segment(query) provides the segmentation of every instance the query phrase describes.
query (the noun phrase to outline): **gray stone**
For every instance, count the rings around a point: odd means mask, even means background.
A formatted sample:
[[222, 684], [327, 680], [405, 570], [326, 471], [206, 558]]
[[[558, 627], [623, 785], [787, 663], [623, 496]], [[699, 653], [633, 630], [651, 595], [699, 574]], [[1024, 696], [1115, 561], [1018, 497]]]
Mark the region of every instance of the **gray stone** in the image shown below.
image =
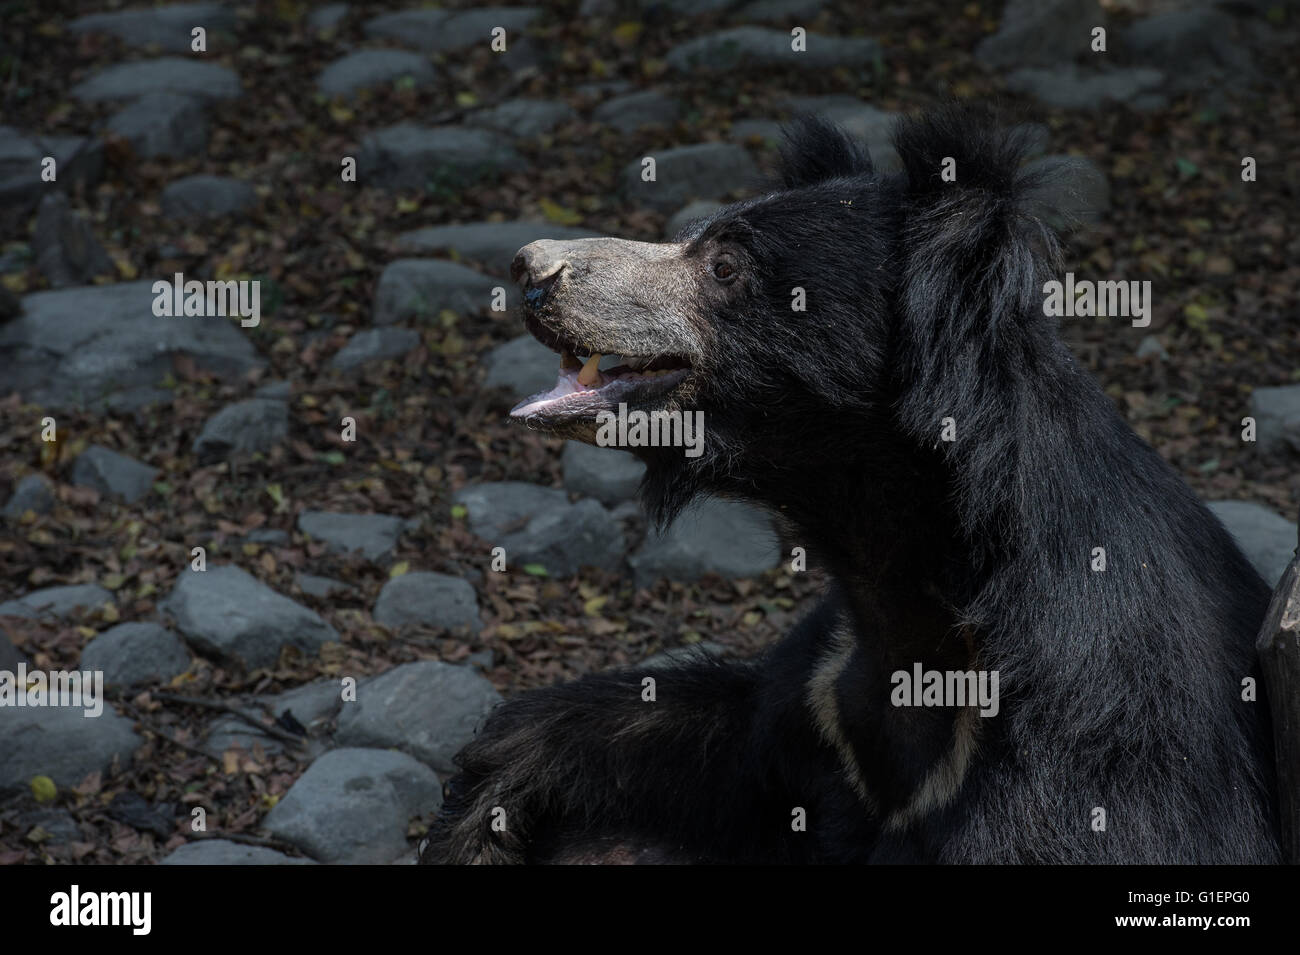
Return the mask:
[[324, 643], [338, 640], [338, 635], [333, 628], [312, 611], [279, 594], [235, 565], [211, 567], [203, 572], [183, 571], [170, 595], [160, 606], [175, 618], [177, 627], [190, 643], [202, 651], [253, 668], [275, 666], [283, 647], [294, 646], [309, 655], [316, 655]]
[[83, 216], [72, 211], [65, 194], [54, 192], [45, 194], [40, 203], [33, 241], [33, 251], [38, 267], [55, 289], [86, 284], [96, 275], [114, 275], [116, 271], [112, 261], [96, 238], [89, 221]]
[[170, 183], [163, 191], [161, 198], [161, 207], [164, 214], [175, 219], [209, 219], [245, 211], [257, 203], [257, 194], [251, 184], [232, 178], [200, 174], [188, 176]]
[[50, 587], [30, 592], [0, 605], [0, 616], [10, 615], [30, 619], [46, 618], [63, 620], [74, 616], [80, 611], [94, 610], [113, 600], [112, 593], [96, 584], [74, 584]]
[[430, 318], [446, 308], [458, 313], [473, 312], [490, 307], [495, 287], [506, 287], [508, 304], [514, 304], [518, 299], [513, 283], [504, 284], [458, 263], [433, 259], [399, 259], [386, 266], [380, 276], [375, 293], [373, 321], [376, 325], [390, 325], [412, 318]]
[[137, 501], [148, 493], [161, 472], [134, 459], [98, 445], [90, 445], [74, 462], [71, 474], [71, 484], [90, 487], [107, 496], [120, 498], [129, 504]]
[[420, 344], [419, 332], [403, 328], [375, 328], [361, 330], [354, 333], [330, 362], [333, 367], [343, 370], [350, 370], [372, 362], [402, 358]]
[[228, 751], [236, 750], [253, 756], [259, 748], [265, 755], [278, 755], [284, 751], [284, 745], [280, 740], [261, 730], [241, 718], [232, 715], [219, 717], [208, 725], [207, 733], [202, 745], [205, 750], [214, 757], [219, 758]]
[[1096, 222], [1110, 206], [1110, 187], [1105, 173], [1090, 160], [1080, 156], [1052, 155], [1033, 160], [1025, 164], [1024, 169], [1027, 174], [1043, 177], [1028, 193], [1028, 209], [1058, 230], [1067, 231]]
[[1083, 70], [1072, 64], [1063, 64], [1050, 68], [1020, 68], [1008, 74], [1005, 79], [1008, 90], [1030, 96], [1046, 106], [1065, 109], [1099, 109], [1116, 102], [1157, 109], [1164, 101], [1154, 94], [1164, 84], [1165, 76], [1161, 71], [1143, 67], [1100, 70]]
[[488, 680], [474, 669], [430, 660], [400, 665], [368, 682], [357, 694], [357, 701], [344, 706], [339, 718], [336, 739], [342, 745], [394, 748], [410, 755], [439, 772], [455, 772], [454, 757], [473, 737], [481, 722], [502, 699]]
[[464, 627], [476, 634], [482, 626], [477, 603], [477, 597], [472, 586], [463, 579], [433, 572], [411, 572], [391, 579], [385, 583], [376, 602], [373, 614], [374, 621], [393, 630], [408, 625], [420, 625], [452, 630]]
[[74, 87], [70, 94], [76, 99], [88, 102], [128, 100], [160, 90], [191, 96], [207, 101], [238, 98], [242, 92], [238, 76], [226, 67], [192, 58], [178, 57], [164, 57], [156, 59], [127, 62], [104, 69]]
[[1277, 584], [1293, 556], [1297, 543], [1297, 526], [1267, 508], [1253, 502], [1239, 501], [1207, 501], [1209, 508], [1229, 531], [1247, 558], [1271, 588]]
[[1162, 361], [1169, 360], [1170, 355], [1158, 337], [1154, 335], [1148, 335], [1143, 337], [1135, 353], [1137, 358], [1144, 359], [1153, 356]]
[[493, 545], [504, 547], [508, 565], [517, 569], [527, 564], [540, 564], [551, 575], [570, 575], [587, 566], [609, 569], [621, 564], [625, 543], [622, 527], [598, 501], [588, 499], [569, 504], [563, 492], [519, 482], [495, 482], [472, 485], [456, 493], [453, 499], [467, 509], [471, 531]]
[[153, 282], [146, 281], [41, 292], [23, 296], [23, 315], [0, 325], [0, 376], [7, 388], [18, 389], [27, 400], [56, 408], [89, 404], [111, 393], [155, 385], [172, 370], [173, 355], [187, 355], [197, 367], [229, 380], [263, 364], [237, 325], [228, 320], [210, 318], [158, 317], [153, 314]]
[[271, 528], [259, 528], [251, 531], [246, 535], [245, 540], [252, 543], [281, 546], [288, 544], [290, 536], [283, 530]]
[[997, 32], [981, 41], [976, 50], [976, 57], [987, 66], [1005, 68], [1027, 66], [1059, 67], [1066, 61], [1090, 55], [1091, 33], [1093, 28], [1105, 25], [1105, 15], [1097, 0], [1008, 0]]
[[652, 530], [638, 553], [629, 559], [640, 587], [660, 578], [691, 580], [709, 572], [730, 578], [754, 576], [777, 565], [780, 559], [778, 540], [769, 515], [750, 504], [714, 499], [707, 499], [690, 507], [663, 533]]
[[752, 26], [739, 26], [698, 37], [675, 46], [665, 57], [671, 69], [686, 73], [758, 69], [776, 67], [795, 67], [812, 71], [831, 70], [837, 68], [869, 65], [884, 54], [880, 44], [873, 39], [864, 37], [838, 37], [807, 33], [805, 50], [798, 52], [792, 49], [792, 36], [785, 31]]
[[729, 132], [729, 137], [733, 140], [738, 142], [747, 143], [754, 139], [758, 139], [763, 147], [768, 148], [779, 146], [782, 141], [782, 123], [775, 120], [757, 119], [742, 119], [732, 123]]
[[405, 754], [383, 750], [347, 748], [328, 752], [315, 761], [262, 821], [268, 832], [326, 863], [370, 864], [387, 862], [408, 850], [406, 834], [411, 817], [432, 813], [442, 805], [440, 781], [432, 770]]
[[672, 211], [697, 198], [718, 198], [757, 182], [760, 176], [757, 167], [744, 147], [729, 143], [703, 143], [668, 149], [652, 154], [655, 161], [656, 181], [642, 181], [642, 159], [636, 159], [625, 168], [622, 177], [623, 192], [631, 199], [665, 212]]
[[1256, 438], [1259, 449], [1264, 452], [1287, 451], [1300, 455], [1300, 384], [1277, 387], [1260, 387], [1253, 390], [1250, 402], [1250, 413], [1256, 420]]
[[681, 104], [676, 100], [656, 90], [645, 90], [607, 100], [594, 110], [592, 116], [595, 121], [626, 133], [648, 126], [669, 125], [677, 121], [681, 114]]
[[1169, 88], [1178, 93], [1256, 78], [1259, 73], [1254, 67], [1249, 43], [1243, 41], [1235, 18], [1206, 4], [1184, 9], [1168, 10], [1137, 21], [1121, 34], [1120, 40], [1124, 50], [1132, 60], [1162, 70], [1169, 77]]
[[194, 2], [87, 15], [73, 21], [67, 27], [73, 34], [104, 33], [118, 37], [129, 46], [138, 48], [157, 47], [167, 52], [188, 53], [192, 50], [192, 30], [196, 27], [204, 28], [209, 51], [213, 48], [213, 39], [220, 34], [232, 34], [235, 26], [234, 10], [219, 3]]
[[466, 119], [466, 124], [486, 128], [519, 139], [531, 139], [552, 131], [556, 128], [577, 119], [577, 113], [567, 103], [557, 100], [519, 98], [504, 102], [496, 106], [471, 113]]
[[254, 393], [253, 397], [286, 402], [292, 397], [292, 384], [288, 381], [268, 381], [258, 387]]
[[514, 221], [510, 222], [486, 222], [426, 227], [402, 233], [398, 236], [397, 245], [404, 252], [425, 254], [444, 251], [453, 251], [462, 258], [480, 262], [493, 274], [505, 277], [518, 250], [529, 243], [541, 239], [566, 240], [600, 236], [595, 231], [543, 222]]
[[211, 461], [239, 454], [265, 453], [284, 441], [288, 433], [288, 408], [286, 402], [259, 398], [250, 398], [227, 405], [206, 421], [201, 432], [194, 442], [193, 451], [203, 461]]
[[433, 86], [435, 74], [427, 59], [411, 52], [392, 50], [361, 50], [349, 54], [332, 63], [319, 74], [316, 85], [319, 91], [327, 96], [351, 97], [363, 90], [394, 83], [401, 77], [423, 87]]
[[486, 49], [492, 40], [492, 30], [497, 26], [506, 30], [507, 50], [519, 40], [518, 34], [541, 13], [537, 9], [521, 7], [485, 7], [460, 12], [433, 8], [393, 12], [375, 17], [364, 24], [367, 35], [379, 37], [431, 52], [453, 51], [480, 44]]
[[627, 451], [616, 448], [600, 447], [576, 441], [567, 441], [562, 456], [564, 484], [567, 490], [595, 499], [606, 505], [613, 505], [633, 498], [645, 473], [646, 466]]
[[112, 686], [130, 687], [148, 683], [165, 683], [190, 668], [191, 656], [183, 642], [176, 634], [156, 623], [144, 622], [128, 622], [116, 626], [96, 636], [81, 652], [81, 669], [103, 670], [105, 683]]
[[326, 577], [301, 572], [296, 575], [295, 581], [304, 594], [322, 599], [326, 599], [336, 594], [348, 594], [354, 590], [351, 586], [341, 581]]
[[559, 375], [560, 359], [557, 354], [544, 346], [531, 335], [523, 335], [493, 349], [484, 359], [484, 365], [487, 370], [483, 388], [506, 388], [514, 398], [522, 398], [554, 387]]
[[375, 514], [303, 511], [297, 521], [299, 530], [329, 545], [331, 550], [345, 554], [358, 549], [367, 560], [374, 561], [392, 553], [405, 521], [399, 517]]
[[196, 865], [211, 866], [248, 865], [252, 866], [271, 865], [306, 865], [317, 864], [311, 859], [291, 856], [266, 847], [249, 845], [216, 838], [205, 838], [183, 844], [159, 861], [158, 865]]
[[166, 91], [157, 91], [143, 95], [112, 116], [106, 124], [108, 131], [123, 138], [129, 143], [138, 158], [147, 159], [166, 157], [181, 158], [199, 155], [206, 151], [209, 135], [209, 122], [202, 101], [194, 97]]
[[422, 189], [430, 185], [446, 188], [458, 188], [497, 173], [522, 169], [527, 165], [506, 138], [490, 130], [451, 126], [425, 127], [410, 123], [402, 123], [372, 132], [363, 138], [358, 158], [358, 174], [363, 184], [373, 184], [389, 189]]
[[350, 9], [350, 5], [346, 3], [331, 3], [314, 9], [307, 15], [306, 20], [307, 27], [314, 32], [322, 33], [335, 30], [346, 16]]
[[[26, 135], [14, 127], [0, 126], [0, 204], [25, 209], [36, 205], [44, 194], [53, 188], [69, 189], [79, 185], [92, 186], [101, 179], [103, 171], [103, 143], [99, 138], [49, 135]], [[41, 181], [43, 158], [51, 155], [56, 161], [58, 177], [56, 184]]]
[[120, 768], [129, 768], [131, 757], [144, 741], [134, 732], [132, 721], [117, 714], [111, 705], [105, 703], [99, 716], [86, 716], [87, 710], [80, 706], [0, 707], [0, 752], [5, 756], [0, 762], [0, 791], [26, 786], [37, 775], [49, 776], [59, 788], [76, 786], [93, 771], [108, 772], [116, 759]]
[[716, 200], [696, 200], [681, 208], [669, 218], [665, 226], [664, 234], [665, 240], [672, 240], [677, 236], [690, 224], [696, 220], [706, 218], [725, 206]]
[[15, 519], [21, 518], [29, 509], [37, 514], [45, 514], [51, 511], [55, 503], [54, 484], [42, 474], [30, 474], [20, 480], [4, 509], [4, 516]]
[[[300, 686], [282, 693], [261, 698], [260, 702], [266, 707], [274, 718], [279, 719], [287, 713], [308, 729], [327, 722], [335, 717], [343, 706], [341, 681], [325, 679]], [[359, 687], [367, 686], [369, 679], [358, 682]]]
[[[25, 661], [25, 657], [13, 644], [5, 631], [3, 624], [0, 621], [0, 671], [16, 672], [18, 664]], [[26, 619], [29, 611], [24, 607], [22, 616]], [[0, 611], [0, 616], [5, 615]]]

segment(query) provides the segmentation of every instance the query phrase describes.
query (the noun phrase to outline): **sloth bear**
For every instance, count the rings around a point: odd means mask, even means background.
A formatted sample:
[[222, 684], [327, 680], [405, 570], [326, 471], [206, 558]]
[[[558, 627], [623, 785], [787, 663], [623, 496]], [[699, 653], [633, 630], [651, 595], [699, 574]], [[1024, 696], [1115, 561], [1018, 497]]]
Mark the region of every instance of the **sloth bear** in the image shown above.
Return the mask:
[[[1043, 283], [1059, 273], [1057, 238], [1030, 212], [1033, 185], [1020, 169], [1027, 144], [987, 112], [951, 107], [901, 122], [894, 139], [903, 170], [884, 176], [838, 128], [805, 117], [788, 130], [779, 180], [769, 193], [727, 207], [664, 244], [604, 239], [535, 242], [520, 250], [511, 271], [524, 288], [526, 327], [562, 357], [558, 384], [512, 411], [526, 426], [593, 442], [598, 413], [616, 408], [703, 411], [707, 437], [700, 457], [661, 447], [634, 449], [649, 467], [640, 494], [650, 515], [667, 522], [699, 493], [747, 499], [770, 507], [833, 582], [822, 606], [760, 660], [733, 664], [698, 658], [666, 670], [620, 670], [525, 694], [499, 707], [460, 755], [443, 811], [422, 851], [423, 862], [617, 862], [1272, 863], [1281, 858], [1268, 705], [1244, 689], [1257, 673], [1253, 644], [1270, 592], [1217, 521], [1158, 454], [1137, 437], [1063, 343], [1043, 307]], [[997, 673], [997, 707], [936, 696], [919, 707], [900, 675]], [[602, 372], [588, 355], [625, 355], [625, 365]], [[657, 682], [654, 702], [642, 699], [645, 676]]]

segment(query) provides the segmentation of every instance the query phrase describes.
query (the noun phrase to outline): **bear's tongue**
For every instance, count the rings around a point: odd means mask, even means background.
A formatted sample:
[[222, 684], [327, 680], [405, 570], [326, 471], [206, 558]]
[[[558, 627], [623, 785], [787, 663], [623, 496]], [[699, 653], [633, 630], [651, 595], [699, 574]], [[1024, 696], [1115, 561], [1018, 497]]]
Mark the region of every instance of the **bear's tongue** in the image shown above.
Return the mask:
[[548, 406], [569, 404], [563, 400], [584, 393], [614, 400], [648, 380], [664, 377], [675, 379], [684, 375], [687, 370], [682, 368], [636, 371], [624, 365], [601, 372], [598, 367], [603, 354], [594, 352], [583, 363], [570, 352], [564, 351], [556, 385], [551, 389], [526, 398], [510, 411], [511, 417], [525, 417], [548, 410]]

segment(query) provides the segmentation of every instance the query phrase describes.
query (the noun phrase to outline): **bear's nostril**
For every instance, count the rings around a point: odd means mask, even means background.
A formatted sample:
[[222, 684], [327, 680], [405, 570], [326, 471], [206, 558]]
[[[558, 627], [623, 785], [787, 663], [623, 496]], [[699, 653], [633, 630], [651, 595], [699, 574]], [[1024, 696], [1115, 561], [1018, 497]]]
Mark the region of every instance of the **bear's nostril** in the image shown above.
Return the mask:
[[528, 272], [529, 268], [529, 258], [523, 250], [517, 253], [512, 262], [510, 269], [511, 279], [517, 283], [521, 281]]
[[531, 308], [540, 308], [547, 298], [559, 275], [560, 270], [559, 269], [537, 282], [531, 275], [525, 285], [524, 294], [525, 303]]

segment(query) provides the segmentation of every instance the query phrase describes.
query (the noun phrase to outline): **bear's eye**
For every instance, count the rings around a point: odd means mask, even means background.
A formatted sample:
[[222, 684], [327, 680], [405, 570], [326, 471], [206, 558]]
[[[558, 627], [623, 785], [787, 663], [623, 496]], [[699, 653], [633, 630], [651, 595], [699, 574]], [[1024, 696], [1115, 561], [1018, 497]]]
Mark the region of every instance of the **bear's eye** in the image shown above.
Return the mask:
[[719, 260], [714, 263], [712, 269], [713, 278], [721, 282], [729, 282], [736, 277], [736, 272], [731, 263], [724, 260]]

